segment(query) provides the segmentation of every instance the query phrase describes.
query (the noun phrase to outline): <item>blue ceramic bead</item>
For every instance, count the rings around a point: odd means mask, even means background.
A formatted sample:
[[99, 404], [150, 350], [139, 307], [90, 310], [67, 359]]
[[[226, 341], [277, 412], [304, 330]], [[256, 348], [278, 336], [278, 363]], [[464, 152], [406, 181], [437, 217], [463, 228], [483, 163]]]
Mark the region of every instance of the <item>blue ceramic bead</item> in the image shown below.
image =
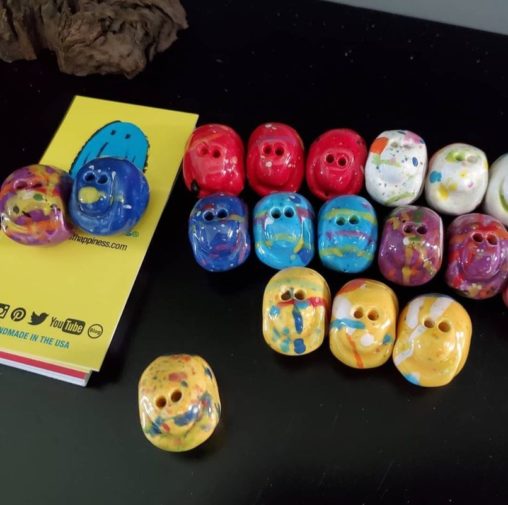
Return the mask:
[[296, 193], [273, 193], [261, 199], [257, 204], [254, 210], [254, 235], [256, 254], [262, 262], [275, 269], [281, 269], [294, 266], [306, 266], [312, 259], [314, 255], [314, 211], [307, 199]]
[[189, 238], [195, 258], [198, 264], [206, 270], [214, 272], [227, 271], [239, 266], [248, 258], [250, 251], [250, 238], [248, 228], [248, 213], [247, 206], [240, 198], [220, 193], [216, 193], [201, 199], [196, 203], [190, 215], [188, 230]]
[[373, 207], [365, 198], [354, 195], [345, 195], [331, 199], [323, 205], [319, 213], [318, 222], [318, 250], [322, 263], [329, 268], [338, 271], [348, 273], [356, 273], [364, 271], [372, 264], [376, 248], [378, 233], [377, 217]]
[[87, 141], [78, 154], [72, 164], [70, 171], [70, 175], [74, 177], [79, 169], [89, 162], [95, 159], [105, 157], [124, 159], [130, 162], [140, 170], [144, 170], [146, 165], [149, 145], [146, 137], [142, 130], [134, 124], [127, 122], [115, 121], [104, 126], [100, 129]]
[[69, 206], [69, 212], [74, 223], [87, 232], [99, 235], [108, 235], [127, 232], [138, 222], [147, 207], [149, 199], [149, 186], [143, 173], [131, 163], [125, 160], [110, 158], [99, 158], [87, 163], [76, 174]]

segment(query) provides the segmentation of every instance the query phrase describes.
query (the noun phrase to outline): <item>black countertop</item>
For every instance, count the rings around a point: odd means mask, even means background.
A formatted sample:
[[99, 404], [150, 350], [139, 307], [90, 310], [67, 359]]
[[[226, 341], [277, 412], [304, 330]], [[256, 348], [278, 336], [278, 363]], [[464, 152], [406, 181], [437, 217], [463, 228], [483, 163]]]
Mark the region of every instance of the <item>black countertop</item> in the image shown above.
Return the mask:
[[[349, 369], [334, 359], [326, 344], [309, 356], [290, 360], [274, 354], [264, 343], [261, 332], [262, 290], [274, 272], [252, 256], [239, 270], [224, 274], [209, 274], [195, 264], [186, 236], [187, 218], [194, 201], [179, 177], [140, 273], [105, 365], [84, 389], [1, 366], [0, 371], [0, 504], [242, 504], [507, 503], [508, 358], [507, 311], [499, 297], [482, 302], [460, 299], [473, 319], [474, 333], [469, 358], [463, 371], [448, 387], [421, 389], [406, 382], [391, 363], [370, 372]], [[457, 140], [482, 147], [491, 162], [507, 150], [508, 80], [508, 37], [320, 2], [202, 2], [187, 0], [190, 28], [170, 50], [156, 59], [145, 72], [129, 82], [120, 76], [79, 78], [59, 74], [50, 54], [37, 61], [0, 65], [0, 116], [3, 124], [1, 178], [18, 167], [38, 160], [75, 94], [200, 113], [200, 123], [221, 122], [232, 126], [245, 138], [262, 121], [288, 122], [299, 131], [307, 146], [319, 134], [332, 127], [350, 127], [361, 133], [369, 144], [382, 130], [406, 128], [421, 134], [430, 152]], [[148, 443], [140, 429], [137, 408], [137, 383], [142, 370], [158, 355], [177, 352], [198, 353], [209, 361], [218, 377], [224, 413], [218, 431], [205, 445], [187, 454], [164, 453]], [[418, 294], [434, 291], [451, 294], [440, 274], [430, 285], [415, 289], [396, 288], [401, 306]], [[316, 260], [310, 265], [324, 274], [334, 294], [350, 277], [327, 270]], [[251, 210], [257, 198], [248, 189], [244, 195]], [[364, 275], [381, 278], [374, 267]], [[387, 213], [377, 205], [381, 218]]]

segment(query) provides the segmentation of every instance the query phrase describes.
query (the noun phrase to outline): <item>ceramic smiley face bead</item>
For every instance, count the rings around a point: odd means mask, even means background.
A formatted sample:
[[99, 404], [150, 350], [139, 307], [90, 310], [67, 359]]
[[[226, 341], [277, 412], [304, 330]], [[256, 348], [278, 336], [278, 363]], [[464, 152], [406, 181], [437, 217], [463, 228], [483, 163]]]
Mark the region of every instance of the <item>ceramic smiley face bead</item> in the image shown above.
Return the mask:
[[219, 421], [221, 409], [218, 387], [215, 377], [208, 363], [202, 358], [195, 355], [178, 354], [159, 357], [145, 369], [139, 381], [138, 394], [139, 415], [142, 429], [147, 439], [155, 446], [165, 451], [178, 452], [191, 450], [206, 441], [213, 433]]
[[250, 185], [258, 195], [263, 196], [276, 192], [295, 192], [299, 190], [304, 176], [304, 149], [302, 140], [296, 131], [290, 126], [279, 123], [267, 123], [257, 127], [252, 133], [248, 142], [247, 165], [247, 176]]
[[427, 150], [423, 139], [415, 133], [405, 130], [392, 130], [381, 133], [374, 141], [370, 149], [365, 167], [366, 189], [370, 196], [380, 204], [388, 206], [398, 206], [410, 204], [420, 196], [423, 189], [425, 174], [427, 167]]
[[508, 226], [508, 153], [495, 160], [490, 169], [489, 181], [484, 203], [484, 208], [486, 212], [499, 220], [506, 226]]
[[129, 161], [112, 158], [100, 158], [89, 162], [80, 169], [76, 174], [69, 206], [70, 215], [74, 223], [87, 232], [98, 235], [108, 235], [129, 232], [140, 219], [146, 209], [149, 199], [149, 188], [144, 174]]
[[448, 264], [445, 276], [447, 284], [464, 296], [476, 299], [483, 299], [491, 297], [500, 292], [508, 278], [508, 233], [503, 225], [496, 219], [485, 214], [474, 213], [456, 217], [448, 229]]
[[69, 238], [72, 234], [72, 225], [67, 215], [67, 204], [71, 190], [72, 180], [70, 176], [62, 170], [44, 165], [31, 165], [19, 169], [10, 174], [0, 188], [0, 213], [1, 227], [8, 238], [25, 245], [40, 245], [57, 244]]
[[199, 199], [217, 192], [222, 192], [233, 195], [239, 195], [244, 187], [245, 181], [244, 158], [244, 148], [242, 140], [236, 132], [228, 126], [217, 124], [208, 124], [199, 127], [193, 132], [187, 143], [183, 160], [183, 176], [187, 188], [195, 194]]
[[465, 309], [451, 297], [437, 294], [428, 294], [413, 299], [401, 312], [398, 324], [397, 338], [393, 351], [393, 360], [396, 367], [407, 380], [416, 385], [427, 387], [434, 387], [446, 385], [462, 370], [468, 355], [472, 332], [472, 324], [469, 316]]
[[453, 215], [458, 215], [470, 212], [480, 204], [486, 192], [488, 181], [488, 163], [485, 153], [479, 149], [470, 145], [457, 143], [446, 146], [435, 153], [432, 157], [429, 164], [429, 171], [425, 186], [425, 196], [429, 206], [441, 213]]
[[306, 178], [308, 186], [314, 195], [323, 200], [327, 200], [339, 195], [354, 194], [359, 193], [363, 185], [364, 177], [364, 167], [367, 155], [367, 149], [364, 139], [355, 131], [348, 129], [335, 129], [326, 132], [316, 139], [311, 146], [308, 154], [306, 168]]
[[343, 286], [336, 295], [333, 302], [330, 329], [330, 348], [335, 357], [348, 366], [360, 369], [377, 367], [383, 365], [391, 356], [396, 336], [396, 326], [398, 310], [398, 301], [395, 294], [391, 288], [379, 281], [367, 279], [354, 279]]
[[383, 276], [390, 281], [400, 285], [409, 286], [417, 286], [429, 282], [436, 274], [441, 267], [443, 255], [443, 224], [439, 215], [427, 207], [405, 206], [394, 209], [385, 223], [380, 243], [378, 257], [378, 265]]
[[248, 228], [248, 210], [244, 202], [237, 197], [221, 194], [216, 194], [204, 198], [198, 201], [190, 214], [188, 231], [190, 243], [197, 263], [208, 271], [216, 272], [230, 270], [240, 265], [248, 258], [250, 251], [250, 238]]
[[307, 354], [317, 349], [323, 342], [327, 329], [331, 297], [329, 288], [324, 278], [317, 272], [308, 268], [295, 267], [282, 270], [272, 277], [265, 289], [263, 300], [263, 335], [266, 342], [272, 349], [279, 353], [292, 356]]
[[312, 259], [314, 255], [314, 211], [309, 202], [301, 195], [294, 193], [276, 193], [263, 197], [256, 205], [254, 211], [254, 236], [256, 253], [260, 261], [275, 269], [281, 269], [293, 266], [306, 266]]
[[354, 195], [343, 195], [330, 200], [323, 205], [319, 213], [318, 222], [318, 250], [322, 263], [329, 268], [338, 271], [348, 273], [357, 273], [365, 270], [372, 264], [376, 250], [378, 231], [377, 217], [373, 207], [365, 198]]

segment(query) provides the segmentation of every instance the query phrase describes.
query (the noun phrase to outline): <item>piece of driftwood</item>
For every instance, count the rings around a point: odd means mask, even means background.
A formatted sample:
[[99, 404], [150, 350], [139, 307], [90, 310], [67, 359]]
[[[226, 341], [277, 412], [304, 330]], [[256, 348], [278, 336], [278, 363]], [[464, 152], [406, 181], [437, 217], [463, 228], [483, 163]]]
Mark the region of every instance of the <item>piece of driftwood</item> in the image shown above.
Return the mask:
[[0, 58], [9, 62], [22, 59], [35, 60], [42, 49], [48, 49], [55, 52], [60, 70], [66, 73], [78, 75], [120, 73], [130, 78], [141, 72], [157, 53], [164, 51], [176, 40], [178, 30], [187, 28], [186, 14], [179, 0], [0, 0]]

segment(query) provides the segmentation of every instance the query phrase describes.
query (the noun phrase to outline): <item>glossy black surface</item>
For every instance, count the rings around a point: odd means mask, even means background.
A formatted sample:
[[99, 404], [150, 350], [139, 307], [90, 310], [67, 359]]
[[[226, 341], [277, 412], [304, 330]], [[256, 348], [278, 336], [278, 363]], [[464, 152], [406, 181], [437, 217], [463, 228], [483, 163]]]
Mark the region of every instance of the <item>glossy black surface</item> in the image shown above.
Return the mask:
[[[211, 275], [195, 264], [187, 239], [187, 218], [194, 201], [179, 177], [137, 281], [104, 369], [83, 389], [1, 366], [0, 372], [0, 504], [248, 504], [507, 503], [506, 469], [508, 462], [508, 373], [508, 312], [499, 298], [482, 302], [461, 300], [473, 318], [474, 334], [468, 364], [451, 385], [438, 389], [420, 389], [406, 382], [391, 363], [371, 372], [350, 370], [334, 359], [326, 344], [312, 355], [294, 359], [277, 356], [264, 344], [261, 332], [262, 289], [274, 273], [253, 255], [238, 271]], [[16, 168], [39, 159], [75, 94], [201, 113], [200, 122], [222, 122], [232, 126], [245, 138], [261, 122], [273, 120], [290, 123], [301, 133], [307, 147], [317, 135], [332, 127], [353, 127], [370, 143], [384, 129], [408, 128], [424, 136], [430, 153], [451, 142], [469, 142], [485, 150], [490, 161], [507, 151], [508, 77], [508, 39], [500, 36], [318, 2], [202, 2], [187, 0], [190, 27], [171, 49], [131, 82], [119, 77], [78, 78], [59, 74], [52, 58], [47, 54], [39, 61], [0, 65], [0, 116], [3, 124], [1, 178]], [[204, 446], [188, 454], [167, 454], [149, 445], [140, 430], [137, 409], [137, 381], [142, 371], [157, 355], [178, 352], [199, 353], [208, 360], [218, 376], [224, 413], [218, 433]], [[440, 275], [428, 287], [396, 290], [402, 305], [415, 295], [431, 291], [450, 293]], [[312, 265], [325, 275], [334, 294], [349, 277], [324, 269], [316, 259]], [[251, 210], [257, 198], [251, 191], [244, 194]], [[379, 279], [376, 268], [365, 274]], [[0, 283], [0, 293], [9, 289]]]

